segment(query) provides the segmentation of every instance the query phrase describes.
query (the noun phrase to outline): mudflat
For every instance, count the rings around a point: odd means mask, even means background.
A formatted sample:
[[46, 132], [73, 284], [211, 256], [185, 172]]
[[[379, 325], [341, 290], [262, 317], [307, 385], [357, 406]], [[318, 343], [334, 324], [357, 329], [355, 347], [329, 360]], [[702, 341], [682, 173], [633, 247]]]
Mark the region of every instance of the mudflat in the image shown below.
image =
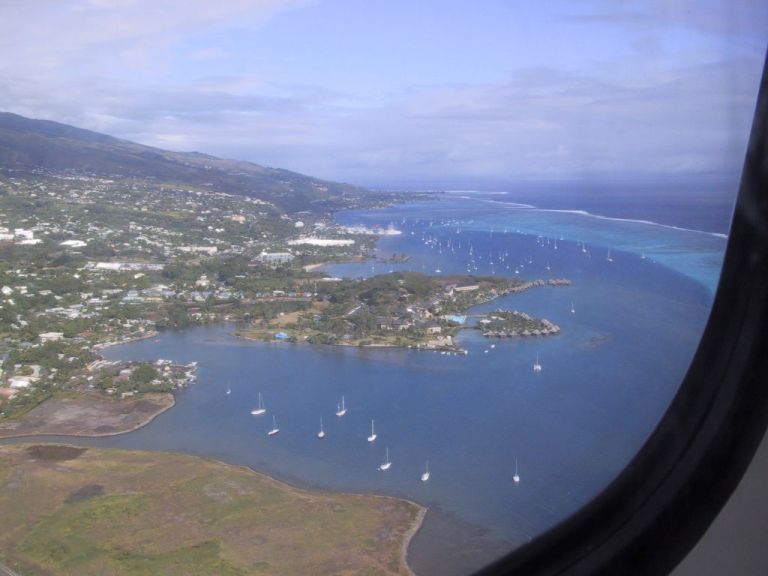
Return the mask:
[[78, 395], [54, 396], [20, 417], [0, 424], [0, 438], [43, 435], [102, 436], [118, 434], [134, 430], [148, 423], [158, 415], [174, 405], [174, 397], [171, 393], [146, 394], [136, 398], [118, 399], [95, 393]]

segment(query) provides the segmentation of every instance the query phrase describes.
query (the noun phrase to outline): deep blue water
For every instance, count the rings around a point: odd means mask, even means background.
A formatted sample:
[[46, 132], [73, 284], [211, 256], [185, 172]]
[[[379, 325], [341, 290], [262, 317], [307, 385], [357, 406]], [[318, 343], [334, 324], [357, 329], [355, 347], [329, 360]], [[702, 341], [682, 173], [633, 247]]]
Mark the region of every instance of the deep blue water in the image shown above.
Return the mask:
[[[463, 332], [459, 342], [471, 352], [466, 357], [405, 350], [378, 350], [248, 342], [230, 337], [231, 325], [164, 333], [160, 338], [106, 350], [107, 358], [167, 358], [180, 362], [199, 361], [199, 382], [177, 395], [177, 406], [137, 432], [110, 438], [81, 441], [87, 444], [183, 451], [246, 465], [301, 486], [405, 496], [431, 508], [424, 528], [414, 540], [410, 553], [412, 566], [420, 573], [461, 573], [538, 534], [587, 502], [621, 470], [650, 434], [669, 403], [689, 364], [707, 317], [725, 243], [721, 236], [638, 223], [596, 218], [577, 213], [522, 209], [487, 198], [462, 198], [459, 193], [441, 201], [339, 215], [343, 223], [396, 224], [404, 234], [381, 239], [380, 255], [402, 251], [412, 256], [405, 264], [371, 263], [329, 266], [330, 274], [358, 276], [398, 269], [450, 272], [494, 273], [525, 278], [569, 277], [571, 287], [546, 287], [486, 304], [473, 312], [503, 306], [548, 318], [563, 327], [558, 337], [501, 340], [491, 343], [472, 331]], [[261, 391], [269, 414], [257, 418], [249, 415]], [[386, 446], [394, 463], [388, 472], [378, 471]], [[343, 393], [349, 413], [341, 420], [333, 414]], [[277, 416], [281, 433], [267, 438], [272, 413]], [[374, 417], [379, 438], [372, 445], [366, 441]], [[315, 437], [321, 415], [328, 435], [322, 442]], [[425, 484], [419, 478], [428, 459], [432, 478]], [[544, 368], [538, 375], [531, 368], [537, 353]], [[521, 483], [511, 481], [517, 458]]]

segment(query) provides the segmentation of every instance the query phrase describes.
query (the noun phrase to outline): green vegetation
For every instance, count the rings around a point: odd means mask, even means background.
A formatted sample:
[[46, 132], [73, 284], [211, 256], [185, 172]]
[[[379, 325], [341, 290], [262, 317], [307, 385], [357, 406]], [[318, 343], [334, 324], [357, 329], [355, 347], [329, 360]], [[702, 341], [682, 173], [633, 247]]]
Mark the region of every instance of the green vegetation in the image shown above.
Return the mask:
[[517, 311], [497, 310], [480, 321], [480, 327], [486, 337], [530, 336], [549, 335], [560, 333], [560, 327], [545, 319], [534, 318], [525, 313]]
[[[369, 234], [352, 235], [334, 226], [321, 209], [289, 216], [269, 202], [214, 190], [137, 178], [119, 179], [39, 172], [0, 174], [0, 347], [4, 348], [0, 381], [0, 421], [21, 416], [42, 401], [63, 392], [104, 390], [118, 395], [172, 390], [178, 383], [153, 377], [148, 365], [123, 378], [118, 372], [126, 366], [93, 371], [89, 369], [98, 358], [97, 347], [153, 336], [157, 330], [225, 321], [272, 320], [280, 315], [310, 308], [315, 297], [311, 290], [322, 275], [305, 271], [304, 266], [327, 260], [368, 257], [376, 237]], [[288, 248], [286, 241], [316, 227], [328, 238], [355, 238], [350, 246]], [[273, 262], [261, 255], [291, 250], [286, 262]], [[353, 193], [346, 207], [353, 207], [361, 198]]]
[[393, 498], [308, 492], [294, 489], [246, 469], [177, 454], [88, 449], [51, 445], [35, 446], [0, 446], [0, 511], [5, 529], [0, 533], [0, 553], [7, 563], [26, 574], [95, 575], [163, 575], [330, 574], [408, 574], [400, 552], [406, 539], [421, 515], [417, 505]]
[[432, 277], [412, 272], [397, 272], [359, 280], [348, 280], [325, 284], [318, 289], [315, 301], [308, 311], [294, 315], [287, 323], [282, 317], [265, 318], [255, 322], [252, 328], [238, 332], [245, 337], [272, 340], [278, 332], [284, 332], [291, 342], [305, 341], [316, 344], [341, 344], [359, 346], [396, 346], [455, 351], [460, 350], [452, 340], [459, 326], [449, 316], [523, 287], [524, 282], [496, 277], [455, 276], [449, 277]]

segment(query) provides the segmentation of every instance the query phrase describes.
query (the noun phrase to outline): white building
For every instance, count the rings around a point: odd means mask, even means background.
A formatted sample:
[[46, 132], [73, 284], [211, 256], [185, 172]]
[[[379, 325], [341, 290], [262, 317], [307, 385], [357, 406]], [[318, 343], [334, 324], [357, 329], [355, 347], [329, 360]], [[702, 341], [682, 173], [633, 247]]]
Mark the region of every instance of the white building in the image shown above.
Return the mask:
[[30, 230], [19, 228], [14, 229], [14, 234], [16, 238], [21, 239], [32, 240], [34, 237], [34, 231]]
[[43, 333], [39, 334], [39, 338], [42, 343], [56, 341], [63, 339], [64, 334], [60, 332], [49, 332], [47, 333]]
[[9, 379], [8, 383], [10, 388], [19, 389], [26, 388], [30, 386], [30, 378], [22, 376], [17, 376]]
[[81, 248], [86, 246], [88, 244], [84, 241], [75, 239], [70, 239], [72, 240], [67, 240], [60, 243], [60, 246], [75, 248]]
[[307, 245], [327, 247], [336, 246], [349, 246], [355, 244], [355, 240], [349, 239], [329, 239], [309, 237], [303, 237], [286, 242], [290, 245]]
[[189, 253], [197, 253], [210, 255], [214, 255], [218, 252], [218, 248], [215, 246], [181, 246], [177, 248], [179, 251]]

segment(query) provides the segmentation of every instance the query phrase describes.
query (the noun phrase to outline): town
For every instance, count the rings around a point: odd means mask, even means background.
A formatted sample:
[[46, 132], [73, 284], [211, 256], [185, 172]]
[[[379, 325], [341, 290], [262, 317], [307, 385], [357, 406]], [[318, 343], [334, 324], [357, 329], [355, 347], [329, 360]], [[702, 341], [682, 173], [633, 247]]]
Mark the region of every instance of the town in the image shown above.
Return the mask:
[[377, 231], [336, 227], [328, 214], [305, 212], [288, 215], [264, 200], [187, 186], [176, 186], [132, 178], [108, 178], [43, 171], [32, 173], [7, 172], [0, 176], [0, 349], [3, 361], [0, 377], [0, 419], [18, 416], [60, 391], [101, 391], [122, 396], [147, 390], [166, 391], [188, 383], [192, 376], [172, 377], [153, 366], [112, 366], [99, 361], [99, 348], [157, 335], [157, 330], [214, 322], [269, 317], [309, 305], [316, 295], [308, 282], [321, 283], [324, 276], [310, 269], [318, 263], [370, 257]]
[[[125, 398], [149, 392], [169, 392], [195, 381], [195, 367], [142, 363], [109, 363], [100, 358], [100, 348], [158, 336], [158, 331], [216, 322], [236, 322], [235, 334], [250, 339], [356, 346], [384, 346], [464, 353], [454, 340], [469, 308], [504, 295], [546, 285], [569, 285], [566, 279], [524, 281], [497, 277], [454, 276], [432, 277], [410, 272], [395, 272], [358, 280], [329, 277], [316, 268], [330, 262], [364, 261], [374, 257], [377, 237], [400, 233], [393, 228], [344, 227], [334, 222], [332, 213], [304, 211], [289, 214], [263, 199], [217, 192], [202, 187], [162, 185], [152, 180], [41, 172], [35, 173], [7, 173], [0, 178], [0, 332], [3, 362], [0, 377], [0, 420], [19, 417], [58, 393], [78, 393]], [[489, 335], [546, 335], [560, 332], [550, 321], [496, 314], [472, 326]], [[389, 262], [407, 262], [406, 254], [386, 255]], [[397, 201], [372, 195], [371, 202]]]

